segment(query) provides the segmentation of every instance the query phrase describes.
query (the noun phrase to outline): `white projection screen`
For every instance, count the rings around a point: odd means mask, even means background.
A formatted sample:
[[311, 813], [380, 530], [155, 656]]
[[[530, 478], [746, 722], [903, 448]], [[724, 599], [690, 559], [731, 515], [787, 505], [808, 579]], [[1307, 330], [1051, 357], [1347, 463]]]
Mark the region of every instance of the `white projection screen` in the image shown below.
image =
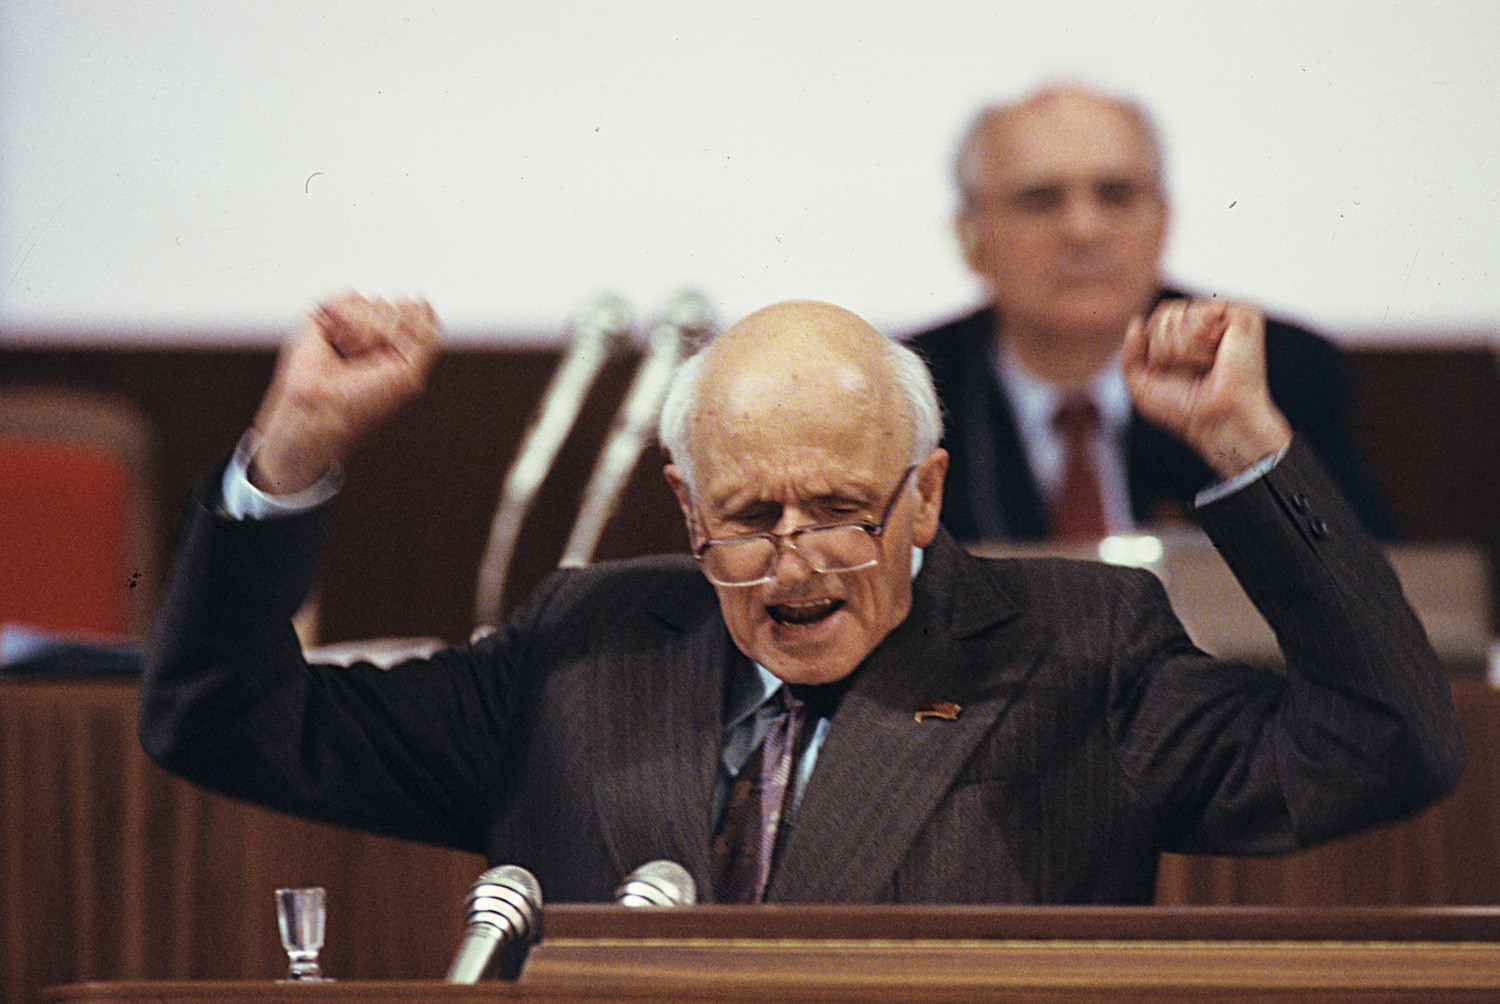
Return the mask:
[[456, 338], [508, 339], [554, 333], [579, 303], [606, 290], [624, 294], [643, 315], [682, 288], [701, 289], [725, 318], [786, 297], [834, 300], [899, 333], [967, 308], [978, 294], [951, 241], [949, 161], [954, 139], [978, 106], [1054, 80], [1078, 80], [1135, 97], [1155, 114], [1164, 138], [1174, 210], [1168, 276], [1193, 288], [1250, 298], [1345, 340], [1496, 338], [1500, 168], [1500, 6], [1484, 0], [1346, 2], [1279, 0], [1231, 5], [1073, 0], [1044, 5], [997, 2], [581, 2], [143, 2], [135, 0], [0, 1], [0, 338], [11, 344], [266, 340], [284, 329], [317, 297], [346, 288], [430, 297]]

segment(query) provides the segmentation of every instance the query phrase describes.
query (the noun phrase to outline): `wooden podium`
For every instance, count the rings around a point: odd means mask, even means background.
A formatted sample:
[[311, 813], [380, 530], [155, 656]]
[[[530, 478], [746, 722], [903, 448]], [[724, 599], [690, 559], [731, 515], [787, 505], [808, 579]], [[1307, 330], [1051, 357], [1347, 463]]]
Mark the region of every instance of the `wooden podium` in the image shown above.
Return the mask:
[[[343, 995], [389, 978], [436, 981], [443, 975], [462, 934], [461, 902], [486, 863], [478, 857], [306, 823], [203, 792], [148, 763], [134, 737], [135, 685], [122, 681], [0, 681], [0, 1001], [30, 1004], [44, 987], [151, 987], [117, 999], [144, 1000], [170, 986], [182, 1001], [215, 985], [242, 995], [271, 993], [284, 966], [270, 895], [278, 885], [325, 885], [329, 891], [327, 969], [344, 980], [331, 991]], [[1100, 927], [1100, 916], [1119, 926], [1130, 913], [1060, 914], [1074, 919], [1064, 949], [1047, 948], [1048, 959], [1086, 950], [1089, 937], [1176, 942], [1185, 934], [1217, 944], [1227, 932], [1253, 940], [1269, 938], [1264, 927], [1245, 934], [1246, 909], [1273, 908], [1272, 918], [1310, 917], [1306, 909], [1331, 909], [1322, 917], [1363, 924], [1332, 940], [1453, 941], [1425, 926], [1409, 935], [1370, 934], [1371, 918], [1457, 918], [1490, 924], [1500, 893], [1500, 693], [1481, 679], [1453, 681], [1469, 761], [1457, 793], [1413, 819], [1295, 855], [1265, 860], [1169, 857], [1163, 864], [1157, 903], [1140, 928]], [[927, 932], [945, 943], [960, 935], [990, 942], [1017, 938], [1028, 952], [1040, 946], [1021, 935], [1047, 913], [1000, 911], [981, 927], [973, 915], [944, 914], [956, 927]], [[583, 919], [599, 915], [562, 906], [547, 909], [548, 936], [528, 976], [558, 982]], [[764, 950], [767, 938], [809, 938], [818, 930], [796, 913], [731, 913], [742, 925], [767, 925], [753, 946]], [[632, 951], [652, 947], [638, 943], [673, 915], [632, 920]], [[995, 968], [1043, 965], [1031, 956], [980, 965], [976, 957], [964, 961], [978, 975]], [[839, 938], [893, 940], [892, 928], [871, 923]], [[1474, 906], [1456, 913], [1368, 914], [1359, 910]], [[589, 953], [599, 958], [618, 930], [596, 926]], [[688, 913], [700, 932], [722, 923], [707, 906]], [[1456, 940], [1495, 941], [1487, 927], [1466, 931]], [[985, 951], [1018, 951], [987, 943]]]
[[542, 934], [516, 982], [453, 986], [436, 982], [334, 981], [319, 983], [152, 981], [84, 984], [46, 989], [39, 997], [46, 1004], [242, 1004], [273, 1002], [332, 1004], [417, 1004], [479, 1000], [755, 1002], [768, 1001], [1067, 1001], [1071, 1004], [1111, 1001], [1357, 1002], [1500, 1001], [1500, 908], [1275, 908], [720, 907], [633, 911], [611, 906], [556, 906], [545, 909]]

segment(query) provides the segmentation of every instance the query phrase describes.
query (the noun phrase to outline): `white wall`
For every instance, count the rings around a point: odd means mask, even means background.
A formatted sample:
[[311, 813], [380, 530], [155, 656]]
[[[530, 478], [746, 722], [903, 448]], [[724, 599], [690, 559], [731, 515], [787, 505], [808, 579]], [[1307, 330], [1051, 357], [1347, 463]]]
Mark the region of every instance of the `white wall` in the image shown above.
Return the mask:
[[1226, 14], [1187, 0], [1012, 2], [581, 2], [142, 2], [138, 0], [0, 0], [0, 339], [77, 341], [113, 331], [158, 339], [277, 333], [316, 296], [345, 287], [428, 295], [456, 334], [556, 329], [580, 301], [607, 288], [624, 292], [644, 315], [682, 285], [704, 289], [728, 318], [785, 296], [830, 298], [900, 331], [966, 307], [976, 293], [949, 241], [948, 157], [955, 135], [979, 103], [1057, 76], [1080, 77], [1139, 96], [1157, 114], [1167, 141], [1177, 220], [1168, 264], [1174, 277], [1198, 287], [1256, 299], [1347, 339], [1405, 331], [1500, 332], [1500, 80], [1500, 5], [1490, 0], [1247, 0]]

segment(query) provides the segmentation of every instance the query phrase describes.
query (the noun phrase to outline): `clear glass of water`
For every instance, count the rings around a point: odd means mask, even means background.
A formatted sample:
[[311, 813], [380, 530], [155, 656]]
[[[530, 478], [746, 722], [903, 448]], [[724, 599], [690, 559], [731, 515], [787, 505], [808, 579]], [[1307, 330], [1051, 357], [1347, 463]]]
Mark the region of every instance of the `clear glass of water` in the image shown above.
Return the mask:
[[326, 895], [323, 887], [277, 889], [275, 894], [281, 940], [289, 958], [288, 981], [314, 981], [323, 979], [318, 960], [318, 954], [323, 946], [326, 920]]

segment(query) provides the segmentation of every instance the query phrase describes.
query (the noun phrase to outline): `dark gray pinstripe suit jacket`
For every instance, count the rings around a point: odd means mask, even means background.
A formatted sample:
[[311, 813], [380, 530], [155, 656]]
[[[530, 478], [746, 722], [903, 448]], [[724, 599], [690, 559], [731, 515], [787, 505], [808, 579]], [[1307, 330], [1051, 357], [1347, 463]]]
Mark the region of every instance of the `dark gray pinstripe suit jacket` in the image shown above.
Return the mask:
[[[769, 890], [770, 900], [1148, 903], [1160, 850], [1259, 854], [1297, 848], [1412, 811], [1453, 786], [1463, 757], [1444, 675], [1386, 563], [1300, 442], [1267, 478], [1203, 511], [1203, 522], [1284, 643], [1286, 677], [1213, 659], [1191, 646], [1150, 573], [1066, 561], [975, 561], [943, 535], [928, 550], [909, 616], [869, 657], [833, 721]], [[316, 518], [234, 524], [199, 511], [152, 646], [143, 688], [140, 729], [146, 749], [166, 766], [206, 786], [309, 817], [470, 850], [533, 870], [550, 901], [608, 899], [624, 873], [653, 858], [681, 861], [707, 892], [710, 815], [726, 668], [736, 658], [711, 590], [685, 556], [650, 558], [555, 575], [500, 635], [393, 669], [305, 667], [287, 619], [300, 603], [317, 544]], [[962, 704], [957, 720], [914, 717], [924, 699]]]

